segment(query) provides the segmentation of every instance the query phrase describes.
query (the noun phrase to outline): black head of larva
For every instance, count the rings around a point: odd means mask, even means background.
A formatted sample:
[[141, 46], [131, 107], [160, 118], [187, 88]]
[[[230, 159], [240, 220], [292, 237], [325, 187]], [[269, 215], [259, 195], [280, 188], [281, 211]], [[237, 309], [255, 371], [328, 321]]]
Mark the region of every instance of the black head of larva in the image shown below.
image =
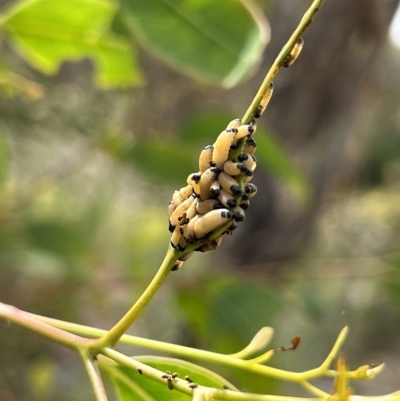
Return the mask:
[[236, 200], [232, 199], [229, 199], [227, 202], [228, 207], [230, 208], [234, 208], [238, 205], [237, 204]]
[[218, 188], [211, 188], [210, 191], [212, 197], [217, 198], [220, 194], [220, 189]]
[[220, 203], [215, 203], [212, 208], [214, 209], [212, 210], [215, 210], [225, 208], [225, 206]]
[[248, 167], [241, 163], [239, 163], [238, 166], [239, 170], [243, 173], [246, 175], [244, 176], [252, 177], [253, 175], [253, 171], [248, 168]]
[[246, 153], [241, 153], [243, 154], [239, 154], [237, 158], [238, 161], [241, 162], [242, 162], [248, 159], [249, 155]]
[[240, 222], [244, 220], [245, 216], [243, 214], [239, 213], [235, 213], [233, 217], [236, 222]]
[[242, 203], [241, 201], [240, 207], [245, 210], [250, 206], [250, 202], [248, 200], [248, 196], [247, 194], [247, 199], [245, 199], [245, 194], [243, 194], [242, 199]]
[[248, 127], [248, 130], [249, 134], [253, 134], [255, 130], [254, 131], [254, 126], [253, 128], [250, 124]]
[[263, 110], [261, 106], [258, 106], [258, 107], [254, 114], [254, 118], [256, 119], [260, 118]]
[[247, 146], [252, 147], [256, 147], [256, 142], [254, 138], [252, 137], [251, 137], [247, 139], [246, 142]]
[[242, 193], [242, 191], [239, 185], [232, 185], [230, 188], [231, 191], [233, 195], [238, 195], [239, 197]]
[[193, 174], [191, 178], [191, 180], [195, 182], [195, 183], [199, 183], [201, 176], [201, 174], [199, 173], [195, 173], [197, 174]]
[[233, 213], [229, 211], [226, 212], [224, 211], [221, 212], [221, 217], [228, 219], [232, 218], [233, 217]]
[[222, 170], [220, 168], [216, 167], [211, 167], [210, 170], [212, 173], [217, 174], [217, 175], [221, 173]]

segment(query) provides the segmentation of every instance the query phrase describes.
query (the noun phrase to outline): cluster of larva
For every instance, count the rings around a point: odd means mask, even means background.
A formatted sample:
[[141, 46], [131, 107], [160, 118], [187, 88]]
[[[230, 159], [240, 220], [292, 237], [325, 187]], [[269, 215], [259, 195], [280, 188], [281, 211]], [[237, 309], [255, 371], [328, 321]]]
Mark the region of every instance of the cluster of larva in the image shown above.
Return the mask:
[[[231, 234], [236, 227], [236, 223], [244, 220], [245, 214], [244, 210], [249, 207], [249, 199], [255, 195], [257, 191], [256, 186], [250, 182], [257, 163], [255, 156], [256, 144], [253, 135], [256, 129], [255, 119], [248, 125], [242, 123], [241, 119], [235, 119], [229, 123], [227, 127], [217, 138], [214, 144], [205, 147], [202, 151], [199, 158], [199, 171], [188, 176], [186, 186], [173, 192], [172, 201], [168, 204], [169, 229], [172, 234], [171, 239], [171, 244], [173, 248], [180, 250], [183, 254], [175, 264], [173, 270], [179, 269], [182, 265], [195, 251], [204, 252], [216, 249], [221, 242], [224, 234]], [[271, 83], [254, 114], [254, 118], [259, 118], [267, 107], [273, 92], [273, 83]], [[303, 46], [304, 40], [300, 38], [284, 61], [283, 66], [288, 67], [296, 60]], [[243, 153], [231, 157], [231, 150], [235, 150], [244, 139]], [[212, 232], [224, 226], [229, 227], [216, 238], [210, 238]], [[191, 251], [185, 252], [188, 244], [198, 244], [197, 248], [190, 247]]]
[[[169, 229], [172, 233], [171, 244], [174, 248], [184, 251], [188, 244], [200, 243], [197, 248], [182, 255], [174, 267], [176, 270], [196, 251], [204, 252], [216, 249], [222, 241], [223, 234], [231, 234], [236, 227], [236, 223], [244, 220], [245, 214], [244, 210], [248, 208], [250, 198], [256, 194], [257, 190], [256, 186], [250, 182], [256, 167], [256, 159], [254, 155], [256, 148], [256, 143], [253, 137], [256, 128], [255, 121], [248, 125], [242, 125], [240, 119], [235, 119], [229, 123], [227, 127], [218, 137], [214, 144], [205, 147], [202, 151], [199, 158], [199, 171], [188, 176], [187, 185], [179, 190], [174, 191], [171, 202], [168, 206], [169, 224]], [[236, 149], [238, 142], [245, 137], [244, 151], [234, 159], [230, 160], [229, 155], [230, 151]], [[212, 240], [208, 238], [209, 234], [224, 225], [228, 226], [227, 230], [218, 237]], [[239, 178], [241, 178], [243, 189], [239, 183]]]

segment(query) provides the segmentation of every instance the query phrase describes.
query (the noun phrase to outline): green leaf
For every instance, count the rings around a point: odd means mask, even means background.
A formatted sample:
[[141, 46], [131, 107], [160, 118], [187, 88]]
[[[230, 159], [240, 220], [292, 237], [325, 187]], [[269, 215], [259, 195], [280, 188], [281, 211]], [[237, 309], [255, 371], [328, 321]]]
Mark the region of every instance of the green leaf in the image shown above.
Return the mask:
[[169, 182], [173, 181], [181, 184], [181, 186], [185, 185], [186, 179], [190, 172], [198, 171], [198, 167], [196, 157], [196, 149], [190, 146], [186, 146], [179, 142], [175, 142], [170, 139], [163, 139], [159, 137], [151, 139], [138, 141], [127, 156], [134, 162], [138, 169], [147, 174], [158, 181]]
[[64, 1], [42, 0], [26, 0], [20, 2], [3, 15], [2, 28], [6, 30], [12, 43], [31, 65], [47, 74], [54, 74], [65, 59], [74, 60], [90, 57], [94, 62], [97, 70], [96, 81], [102, 87], [136, 85], [141, 83], [141, 77], [133, 58], [131, 47], [126, 40], [108, 33], [108, 26], [116, 10], [115, 3], [109, 0], [72, 0]]
[[248, 282], [238, 282], [220, 289], [218, 294], [210, 305], [211, 313], [208, 329], [213, 334], [212, 339], [212, 347], [220, 352], [225, 353], [233, 353], [244, 347], [261, 327], [270, 324], [275, 314], [279, 311], [282, 302], [279, 296], [272, 288], [258, 283]]
[[[137, 372], [122, 366], [119, 366], [110, 368], [106, 367], [108, 374], [112, 377], [119, 400], [120, 401], [166, 401], [170, 400], [179, 401], [187, 401], [191, 399], [188, 395], [175, 391], [169, 390], [166, 384], [161, 384], [142, 375], [139, 376]], [[164, 372], [168, 370], [179, 374], [179, 378], [183, 378], [187, 375], [196, 383], [200, 385], [221, 389], [226, 386], [233, 390], [237, 390], [232, 384], [217, 374], [209, 370], [194, 364], [184, 361], [172, 358], [149, 356], [133, 357], [136, 360]]]
[[86, 235], [77, 225], [49, 220], [49, 221], [30, 222], [27, 226], [28, 232], [28, 237], [34, 247], [66, 256], [82, 255], [90, 249], [90, 239]]
[[6, 138], [3, 131], [1, 127], [0, 128], [0, 188], [3, 188], [5, 182], [7, 177], [8, 165], [9, 158], [8, 151], [8, 146]]
[[293, 164], [289, 156], [275, 138], [271, 132], [266, 132], [261, 129], [257, 129], [257, 133], [255, 138], [257, 142], [257, 149], [256, 156], [259, 163], [264, 165], [268, 172], [272, 175], [283, 181], [289, 188], [292, 192], [302, 203], [306, 203], [310, 199], [311, 193], [311, 189], [309, 183], [306, 178]]
[[254, 4], [247, 8], [241, 1], [191, 0], [187, 1], [161, 0], [144, 1], [140, 0], [121, 0], [120, 20], [124, 21], [131, 33], [141, 41], [145, 48], [153, 52], [173, 67], [199, 79], [232, 87], [242, 80], [253, 68], [260, 59], [264, 48], [269, 39], [269, 25], [262, 13]]
[[235, 118], [227, 113], [220, 113], [216, 114], [212, 113], [205, 113], [196, 115], [180, 127], [179, 136], [186, 141], [203, 147], [214, 143], [220, 132], [224, 130], [229, 122]]

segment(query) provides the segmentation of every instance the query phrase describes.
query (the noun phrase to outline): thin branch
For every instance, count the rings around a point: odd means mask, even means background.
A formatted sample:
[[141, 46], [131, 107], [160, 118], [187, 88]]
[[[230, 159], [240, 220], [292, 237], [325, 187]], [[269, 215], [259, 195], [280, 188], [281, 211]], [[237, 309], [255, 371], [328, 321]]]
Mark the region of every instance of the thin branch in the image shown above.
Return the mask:
[[24, 327], [73, 349], [83, 349], [87, 347], [91, 340], [86, 339], [75, 335], [38, 320], [28, 313], [18, 309], [13, 306], [2, 303], [0, 303], [0, 318], [5, 319]]
[[[318, 368], [303, 372], [292, 372], [257, 364], [249, 364], [247, 360], [242, 360], [231, 356], [169, 343], [138, 337], [124, 334], [120, 339], [121, 344], [122, 343], [154, 350], [176, 355], [182, 357], [221, 364], [228, 366], [245, 370], [282, 380], [300, 383], [317, 377], [323, 375], [330, 375], [329, 367], [333, 360], [337, 355], [347, 336], [348, 332], [347, 325], [340, 333], [330, 353], [323, 363]], [[97, 337], [103, 336], [108, 332], [104, 330], [61, 321], [36, 315], [30, 315], [36, 318], [47, 323], [66, 330], [83, 335]]]
[[88, 352], [81, 352], [82, 359], [90, 380], [97, 401], [108, 401], [107, 395], [104, 386], [98, 367], [97, 362], [93, 358]]
[[149, 285], [129, 311], [122, 317], [120, 321], [98, 340], [93, 341], [92, 345], [93, 349], [97, 349], [115, 345], [136, 319], [153, 297], [168, 275], [177, 259], [181, 253], [170, 247], [158, 271]]
[[312, 21], [314, 16], [325, 0], [314, 0], [309, 8], [304, 15], [298, 26], [280, 52], [269, 70], [265, 78], [251, 104], [242, 119], [242, 124], [250, 124], [261, 101], [269, 89], [270, 85], [287, 57], [298, 40]]

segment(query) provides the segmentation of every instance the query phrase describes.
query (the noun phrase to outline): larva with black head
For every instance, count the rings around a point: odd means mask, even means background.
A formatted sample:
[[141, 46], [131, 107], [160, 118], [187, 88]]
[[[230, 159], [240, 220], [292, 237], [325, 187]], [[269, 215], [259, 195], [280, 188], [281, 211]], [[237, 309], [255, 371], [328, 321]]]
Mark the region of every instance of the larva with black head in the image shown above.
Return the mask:
[[271, 82], [269, 87], [267, 91], [261, 100], [259, 105], [256, 111], [254, 116], [255, 118], [259, 118], [265, 110], [272, 96], [273, 92], [274, 86], [273, 82]]
[[218, 137], [216, 141], [213, 146], [214, 146], [213, 154], [212, 158], [212, 162], [216, 167], [221, 168], [228, 158], [229, 152], [232, 144], [233, 144], [235, 137], [237, 133], [237, 128], [225, 129]]
[[224, 190], [229, 193], [236, 196], [240, 196], [242, 194], [242, 190], [240, 186], [236, 180], [231, 176], [224, 172], [221, 172], [218, 177], [218, 180], [220, 184], [223, 189]]
[[206, 214], [199, 217], [194, 225], [194, 234], [197, 239], [201, 239], [216, 229], [222, 226], [226, 223], [233, 219], [233, 213], [227, 209], [220, 209], [216, 210], [213, 210]]
[[301, 53], [304, 43], [304, 41], [302, 37], [300, 37], [292, 49], [288, 56], [287, 56], [283, 62], [282, 66], [286, 68], [293, 64]]
[[236, 176], [242, 173], [246, 176], [252, 177], [253, 176], [253, 172], [249, 169], [242, 163], [237, 163], [229, 160], [224, 163], [223, 167], [223, 171], [227, 174], [231, 176]]
[[218, 167], [211, 167], [204, 171], [204, 172], [201, 176], [199, 183], [200, 197], [201, 200], [205, 200], [209, 199], [212, 195], [211, 190], [211, 186], [221, 171]]
[[201, 151], [199, 159], [199, 170], [201, 174], [205, 171], [212, 166], [212, 161], [213, 149], [214, 149], [212, 145], [208, 145]]
[[226, 191], [222, 189], [221, 188], [220, 195], [218, 196], [218, 200], [226, 207], [231, 209], [236, 207], [237, 206], [237, 202], [231, 194]]
[[190, 197], [182, 202], [172, 213], [169, 219], [170, 225], [174, 227], [178, 225], [179, 225], [180, 220], [179, 219], [189, 208], [194, 201], [196, 199], [192, 196], [190, 196]]

